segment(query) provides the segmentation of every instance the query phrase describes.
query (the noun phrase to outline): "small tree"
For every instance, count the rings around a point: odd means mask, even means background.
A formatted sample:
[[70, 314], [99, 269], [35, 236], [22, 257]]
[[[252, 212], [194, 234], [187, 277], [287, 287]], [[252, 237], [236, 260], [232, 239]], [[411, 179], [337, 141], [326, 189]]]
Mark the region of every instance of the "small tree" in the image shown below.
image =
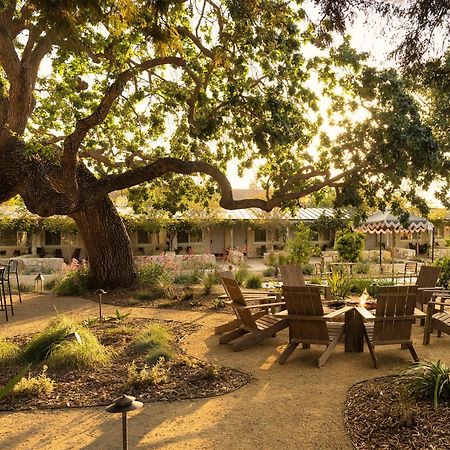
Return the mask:
[[440, 276], [438, 281], [438, 285], [443, 287], [447, 290], [450, 284], [450, 257], [446, 256], [436, 261], [434, 265], [441, 268], [441, 271]]
[[347, 262], [357, 262], [361, 257], [365, 237], [363, 233], [358, 232], [354, 232], [349, 229], [337, 231], [336, 238], [334, 249], [338, 252], [341, 259]]
[[311, 231], [309, 227], [302, 222], [300, 222], [297, 227], [295, 235], [292, 239], [289, 239], [286, 244], [286, 248], [290, 253], [290, 262], [298, 264], [307, 264], [314, 252], [315, 246], [311, 239]]

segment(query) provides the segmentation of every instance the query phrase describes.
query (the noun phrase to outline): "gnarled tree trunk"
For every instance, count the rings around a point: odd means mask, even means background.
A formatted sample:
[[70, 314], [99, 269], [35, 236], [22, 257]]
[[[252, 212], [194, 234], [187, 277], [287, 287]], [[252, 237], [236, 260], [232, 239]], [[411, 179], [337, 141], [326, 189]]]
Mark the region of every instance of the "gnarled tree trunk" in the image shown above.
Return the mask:
[[132, 285], [136, 278], [134, 266], [131, 243], [125, 227], [110, 198], [106, 197], [93, 206], [79, 213], [71, 214], [77, 225], [82, 237], [87, 251], [90, 270], [90, 288], [104, 288], [127, 287]]

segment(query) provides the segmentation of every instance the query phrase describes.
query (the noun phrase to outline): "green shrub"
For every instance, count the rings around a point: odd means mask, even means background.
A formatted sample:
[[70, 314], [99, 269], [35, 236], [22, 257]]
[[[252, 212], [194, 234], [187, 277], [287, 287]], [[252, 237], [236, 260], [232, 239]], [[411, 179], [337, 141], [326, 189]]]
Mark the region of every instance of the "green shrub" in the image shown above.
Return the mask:
[[353, 280], [351, 275], [337, 271], [335, 271], [328, 277], [327, 281], [331, 291], [331, 296], [333, 300], [344, 300], [349, 296], [350, 290], [352, 286]]
[[79, 269], [73, 270], [68, 272], [63, 276], [59, 278], [54, 278], [53, 283], [47, 283], [47, 286], [51, 286], [54, 293], [60, 296], [79, 296], [83, 295], [88, 291], [89, 271], [87, 267], [80, 267]]
[[192, 285], [197, 283], [199, 274], [195, 271], [191, 272], [176, 275], [173, 280], [174, 284], [178, 284], [186, 286]]
[[118, 323], [122, 323], [126, 321], [126, 319], [130, 316], [131, 312], [132, 311], [130, 311], [123, 313], [117, 309], [116, 308], [114, 315], [109, 315], [104, 319], [107, 321]]
[[92, 368], [105, 365], [109, 363], [114, 355], [114, 352], [101, 344], [93, 333], [85, 327], [79, 326], [76, 331], [81, 341], [78, 341], [75, 334], [67, 336], [67, 338], [54, 346], [47, 360], [50, 368], [57, 369], [63, 369], [67, 370], [71, 369]]
[[152, 365], [156, 364], [159, 360], [167, 361], [173, 358], [174, 352], [172, 348], [168, 346], [159, 346], [161, 347], [156, 347], [149, 350], [146, 355], [146, 359], [149, 364]]
[[17, 345], [4, 339], [0, 339], [0, 367], [5, 367], [13, 364], [17, 362], [20, 350]]
[[135, 298], [141, 301], [153, 300], [159, 297], [158, 293], [160, 293], [159, 289], [156, 293], [155, 290], [151, 289], [152, 290], [143, 289], [139, 289], [134, 295]]
[[252, 275], [248, 277], [246, 281], [246, 287], [252, 289], [257, 289], [261, 288], [262, 284], [262, 278], [258, 275]]
[[370, 296], [376, 298], [377, 296], [379, 287], [387, 286], [391, 286], [395, 284], [394, 282], [390, 280], [368, 279], [353, 279], [351, 288], [351, 292], [360, 295], [365, 291], [366, 289]]
[[278, 259], [275, 252], [273, 251], [269, 251], [265, 258], [265, 263], [269, 266], [277, 266], [278, 264]]
[[266, 277], [275, 277], [277, 273], [277, 271], [276, 267], [272, 266], [269, 266], [263, 270], [263, 276]]
[[25, 375], [27, 373], [31, 366], [32, 365], [28, 364], [22, 368], [19, 372], [2, 387], [0, 387], [0, 399], [2, 399], [12, 392], [13, 388], [17, 385]]
[[278, 266], [288, 264], [289, 261], [291, 256], [289, 252], [285, 251], [279, 251], [277, 255], [278, 259]]
[[363, 293], [366, 289], [369, 294], [369, 295], [373, 296], [375, 292], [375, 288], [374, 283], [377, 281], [370, 279], [354, 279], [350, 290], [351, 292], [359, 295]]
[[212, 300], [212, 306], [215, 308], [220, 309], [225, 307], [226, 305], [223, 298], [217, 297]]
[[441, 271], [438, 282], [438, 285], [443, 287], [446, 289], [448, 289], [450, 285], [450, 256], [446, 256], [435, 262], [436, 266], [441, 268]]
[[152, 286], [156, 285], [158, 279], [161, 274], [165, 272], [165, 268], [160, 264], [154, 263], [150, 263], [140, 267], [137, 274], [138, 279], [138, 283], [142, 286]]
[[173, 353], [170, 343], [172, 339], [171, 333], [165, 328], [159, 325], [155, 324], [149, 326], [136, 336], [131, 343], [131, 346], [138, 351], [147, 353], [147, 359], [150, 363], [154, 363], [162, 357], [164, 359], [169, 359], [172, 357]]
[[354, 232], [348, 229], [346, 230], [339, 230], [336, 234], [334, 249], [338, 252], [340, 257], [343, 261], [352, 262], [357, 262], [361, 258], [364, 242], [365, 237], [363, 233], [358, 232]]
[[203, 295], [209, 295], [212, 291], [212, 289], [214, 285], [219, 283], [219, 278], [216, 272], [206, 271], [201, 275], [199, 276], [199, 280], [202, 286], [202, 291]]
[[366, 262], [359, 261], [354, 264], [353, 269], [354, 273], [359, 274], [368, 274], [370, 271], [370, 264], [367, 262]]
[[[34, 287], [31, 285], [24, 283], [20, 282], [19, 285], [21, 293], [29, 293], [34, 291]], [[17, 292], [18, 291], [13, 289], [13, 292]]]
[[60, 315], [53, 319], [45, 329], [32, 338], [32, 339], [26, 346], [20, 358], [25, 362], [31, 363], [33, 364], [41, 362], [47, 359], [55, 346], [61, 342], [71, 333], [75, 331], [76, 327], [74, 323], [65, 316]]
[[308, 275], [313, 275], [315, 272], [315, 267], [311, 264], [307, 263], [302, 266], [302, 270], [303, 274]]
[[164, 360], [161, 358], [158, 362], [149, 368], [147, 365], [140, 369], [137, 368], [134, 362], [128, 367], [128, 371], [127, 384], [134, 387], [143, 387], [151, 385], [158, 385], [167, 382], [169, 377], [169, 369], [164, 367]]
[[213, 380], [219, 378], [221, 374], [221, 370], [220, 367], [214, 364], [211, 364], [205, 368], [205, 372], [204, 377], [208, 379], [212, 379]]
[[165, 270], [157, 277], [156, 283], [156, 287], [159, 288], [166, 297], [173, 298], [175, 294], [174, 286], [174, 279], [173, 274], [171, 271]]
[[22, 378], [12, 389], [11, 394], [12, 396], [23, 397], [38, 397], [42, 395], [48, 396], [53, 392], [55, 383], [53, 380], [46, 375], [47, 367], [48, 366], [44, 366], [42, 372], [35, 377], [30, 377], [30, 376]]
[[241, 264], [243, 265], [240, 265], [236, 271], [235, 270], [234, 276], [236, 280], [239, 285], [243, 285], [245, 281], [248, 277], [249, 275], [249, 271], [246, 265]]
[[404, 373], [400, 378], [401, 383], [407, 394], [417, 399], [423, 399], [433, 401], [434, 408], [437, 409], [439, 401], [450, 401], [450, 368], [439, 360], [434, 362], [420, 363], [413, 366], [413, 368]]
[[135, 328], [129, 324], [117, 324], [119, 325], [110, 328], [106, 328], [104, 331], [105, 334], [112, 335], [128, 335], [130, 336], [135, 334]]
[[307, 264], [314, 252], [315, 245], [313, 244], [311, 234], [311, 229], [301, 221], [297, 226], [296, 232], [294, 237], [286, 242], [286, 248], [290, 253], [290, 262], [297, 264]]

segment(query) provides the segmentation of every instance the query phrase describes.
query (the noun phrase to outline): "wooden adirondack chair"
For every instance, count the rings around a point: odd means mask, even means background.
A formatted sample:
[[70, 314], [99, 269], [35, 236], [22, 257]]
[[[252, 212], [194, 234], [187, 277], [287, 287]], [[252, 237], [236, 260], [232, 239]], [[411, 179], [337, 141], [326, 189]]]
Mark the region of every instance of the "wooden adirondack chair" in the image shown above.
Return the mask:
[[[267, 291], [261, 292], [254, 291], [250, 293], [243, 293], [239, 288], [240, 295], [238, 298], [238, 302], [241, 295], [247, 300], [258, 301], [264, 303], [277, 301], [277, 297], [275, 295], [271, 295]], [[230, 271], [225, 271], [218, 273], [225, 291], [224, 302], [230, 306], [232, 306], [233, 299], [233, 295], [235, 295], [235, 290], [228, 291], [228, 285], [224, 283], [224, 279], [228, 279], [235, 280], [233, 273]], [[235, 330], [242, 325], [242, 319], [238, 316], [230, 322], [215, 327], [215, 334], [221, 334]], [[268, 307], [266, 307], [264, 311], [258, 311], [254, 313], [256, 318], [268, 313]]]
[[[432, 300], [428, 303], [427, 310], [427, 318], [426, 316], [423, 344], [427, 346], [430, 342], [430, 337], [435, 328], [438, 332], [438, 338], [443, 333], [450, 335], [450, 311], [444, 308], [450, 306], [450, 291], [445, 290], [445, 291], [434, 293]], [[436, 306], [439, 306], [439, 311], [436, 311]]]
[[283, 286], [305, 286], [305, 280], [304, 275], [302, 271], [302, 267], [299, 265], [290, 264], [292, 265], [282, 265], [279, 267], [283, 284]]
[[289, 322], [289, 343], [282, 353], [279, 358], [279, 363], [284, 364], [297, 346], [301, 343], [308, 348], [310, 344], [317, 344], [326, 346], [324, 353], [319, 357], [318, 364], [319, 367], [323, 366], [326, 362], [339, 341], [344, 335], [346, 325], [342, 322], [331, 323], [331, 319], [343, 314], [351, 308], [345, 307], [325, 315], [323, 309], [319, 286], [283, 286], [282, 290], [288, 313], [286, 316]]
[[417, 276], [417, 269], [418, 265], [417, 262], [413, 261], [409, 261], [405, 263], [405, 264], [403, 276], [404, 278], [404, 282], [406, 285], [406, 280], [409, 276], [410, 282], [411, 284], [412, 282], [412, 278], [413, 276]]
[[[240, 322], [237, 328], [219, 338], [219, 343], [224, 344], [233, 341], [233, 350], [238, 351], [260, 342], [270, 336], [274, 336], [280, 331], [288, 326], [288, 320], [284, 317], [278, 317], [268, 312], [268, 307], [284, 305], [284, 302], [265, 303], [252, 305], [247, 304], [238, 284], [234, 278], [222, 277], [222, 282], [227, 292], [232, 300], [230, 304]], [[267, 300], [267, 296], [258, 300]], [[258, 299], [253, 297], [253, 301]], [[253, 314], [252, 310], [257, 310]]]
[[378, 297], [375, 315], [363, 307], [356, 307], [357, 310], [368, 323], [364, 323], [363, 333], [375, 368], [379, 365], [375, 353], [375, 346], [382, 345], [391, 345], [398, 344], [409, 349], [415, 362], [419, 362], [419, 359], [412, 342], [411, 337], [412, 326], [416, 319], [426, 317], [423, 312], [415, 308], [417, 292], [417, 286], [412, 286], [396, 286], [380, 287]]
[[417, 292], [416, 307], [422, 310], [424, 306], [432, 299], [433, 291], [440, 288], [436, 286], [441, 270], [441, 268], [432, 266], [422, 266], [417, 277], [416, 285], [418, 289]]

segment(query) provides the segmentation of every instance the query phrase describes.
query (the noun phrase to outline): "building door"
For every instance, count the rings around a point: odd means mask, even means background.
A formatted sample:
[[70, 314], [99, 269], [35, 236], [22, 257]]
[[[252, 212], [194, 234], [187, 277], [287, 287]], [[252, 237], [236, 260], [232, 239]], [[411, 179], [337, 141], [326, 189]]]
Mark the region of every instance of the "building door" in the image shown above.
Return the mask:
[[210, 232], [210, 251], [217, 256], [225, 254], [225, 230], [223, 226], [217, 226], [212, 228]]
[[245, 225], [236, 225], [238, 226], [233, 226], [233, 247], [243, 253], [247, 253], [247, 230]]

